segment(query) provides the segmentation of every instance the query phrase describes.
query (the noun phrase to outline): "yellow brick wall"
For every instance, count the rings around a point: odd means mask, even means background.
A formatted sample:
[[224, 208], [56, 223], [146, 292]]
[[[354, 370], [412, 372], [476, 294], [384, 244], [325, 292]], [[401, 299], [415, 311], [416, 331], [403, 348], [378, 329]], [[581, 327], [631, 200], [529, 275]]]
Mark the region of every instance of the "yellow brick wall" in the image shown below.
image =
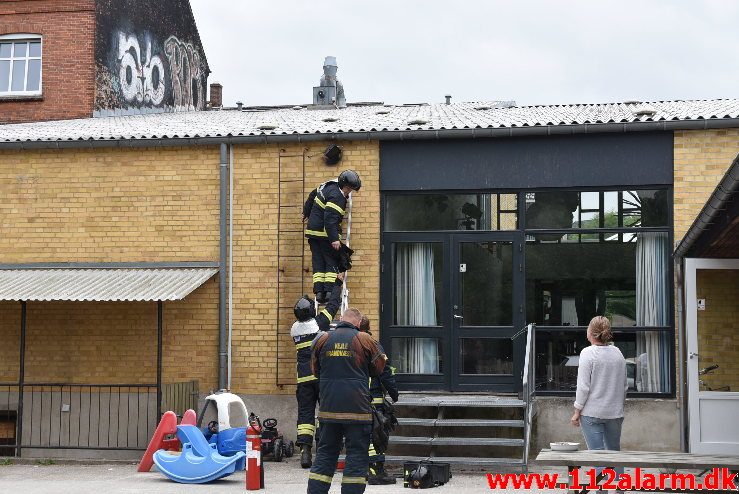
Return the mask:
[[0, 302], [0, 383], [4, 382], [6, 383], [17, 382], [19, 376], [21, 307], [20, 302]]
[[0, 262], [96, 262], [218, 260], [219, 151], [217, 146], [196, 148], [161, 148], [123, 149], [107, 148], [79, 150], [0, 151], [0, 220], [3, 233], [0, 237]]
[[[376, 324], [379, 307], [379, 144], [375, 142], [347, 142], [341, 144], [345, 156], [338, 167], [326, 167], [319, 156], [329, 143], [312, 143], [308, 146], [292, 145], [285, 147], [274, 145], [236, 146], [234, 154], [234, 279], [233, 388], [238, 393], [293, 393], [293, 386], [276, 387], [278, 354], [282, 356], [280, 374], [283, 381], [294, 382], [294, 349], [289, 338], [289, 329], [294, 319], [291, 308], [300, 294], [311, 292], [310, 256], [302, 234], [301, 212], [304, 198], [320, 182], [336, 177], [342, 169], [355, 169], [362, 177], [362, 190], [355, 197], [351, 244], [355, 251], [353, 268], [349, 275], [350, 303], [366, 313]], [[286, 259], [280, 267], [283, 271], [281, 310], [281, 326], [276, 328], [277, 319], [278, 231], [278, 170], [282, 170], [282, 180], [294, 180], [302, 178], [304, 149], [306, 154], [305, 167], [305, 190], [301, 182], [283, 183], [282, 210], [280, 218], [281, 230], [296, 230], [281, 235], [280, 253], [298, 255], [305, 248], [305, 263]]]
[[716, 371], [701, 377], [712, 389], [729, 385], [732, 391], [739, 391], [739, 341], [736, 337], [739, 331], [739, 270], [699, 270], [696, 277], [697, 297], [706, 299], [706, 310], [697, 312], [698, 318], [698, 348], [701, 369], [717, 363], [720, 367]]
[[674, 135], [674, 239], [676, 246], [689, 228], [739, 152], [739, 129], [722, 129], [720, 130], [692, 131], [676, 131]]
[[[36, 151], [0, 151], [0, 218], [4, 235], [0, 236], [0, 263], [45, 262], [137, 262], [218, 261], [219, 236], [219, 147], [210, 146], [195, 148], [167, 147], [163, 148]], [[27, 380], [89, 383], [156, 382], [156, 303], [38, 303], [28, 302]], [[197, 379], [203, 391], [217, 387], [218, 311], [218, 281], [216, 276], [181, 302], [164, 302], [163, 379], [165, 383]], [[18, 347], [20, 328], [20, 303], [0, 303], [0, 381], [17, 378]]]

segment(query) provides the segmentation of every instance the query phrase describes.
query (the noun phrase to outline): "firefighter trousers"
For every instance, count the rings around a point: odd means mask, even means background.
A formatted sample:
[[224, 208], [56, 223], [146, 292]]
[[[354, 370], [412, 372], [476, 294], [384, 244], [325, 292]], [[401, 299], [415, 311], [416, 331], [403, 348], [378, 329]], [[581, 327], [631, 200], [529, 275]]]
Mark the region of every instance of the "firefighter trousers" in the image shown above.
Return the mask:
[[318, 447], [315, 461], [309, 475], [307, 494], [328, 494], [336, 467], [343, 440], [345, 439], [346, 457], [341, 486], [341, 494], [361, 494], [365, 492], [367, 473], [369, 465], [368, 448], [372, 428], [371, 424], [354, 424], [329, 422], [321, 421], [321, 438]]
[[331, 292], [335, 283], [338, 270], [338, 256], [337, 251], [333, 249], [328, 239], [319, 239], [309, 238], [308, 241], [312, 256], [313, 284], [313, 293], [326, 292]]
[[297, 439], [296, 444], [299, 446], [306, 445], [312, 446], [313, 439], [316, 431], [315, 418], [316, 406], [318, 402], [319, 394], [319, 381], [315, 379], [313, 380], [297, 384], [296, 395], [298, 406], [297, 431]]

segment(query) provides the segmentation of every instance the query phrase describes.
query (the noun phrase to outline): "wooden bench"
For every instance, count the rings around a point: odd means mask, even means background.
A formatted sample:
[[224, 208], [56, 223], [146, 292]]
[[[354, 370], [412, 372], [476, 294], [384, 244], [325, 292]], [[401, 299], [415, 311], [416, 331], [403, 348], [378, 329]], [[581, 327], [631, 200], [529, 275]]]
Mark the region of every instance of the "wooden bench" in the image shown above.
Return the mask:
[[[731, 457], [716, 455], [704, 455], [683, 453], [665, 452], [631, 451], [593, 451], [587, 450], [571, 452], [561, 452], [543, 449], [536, 458], [535, 462], [540, 465], [559, 466], [566, 466], [568, 470], [568, 477], [573, 470], [583, 467], [612, 467], [666, 469], [670, 471], [689, 470], [699, 470], [703, 471], [715, 468], [726, 468], [734, 472], [739, 471], [739, 457]], [[722, 490], [674, 489], [666, 488], [661, 490], [643, 488], [639, 491], [650, 492], [673, 492], [696, 493], [717, 492], [726, 493], [738, 491]], [[581, 474], [579, 484], [586, 484], [590, 483], [590, 477]], [[584, 485], [581, 490], [577, 491], [583, 494], [589, 492]], [[734, 482], [739, 485], [739, 477], [735, 477]], [[600, 475], [598, 482], [603, 479]], [[571, 482], [571, 477], [567, 479]]]

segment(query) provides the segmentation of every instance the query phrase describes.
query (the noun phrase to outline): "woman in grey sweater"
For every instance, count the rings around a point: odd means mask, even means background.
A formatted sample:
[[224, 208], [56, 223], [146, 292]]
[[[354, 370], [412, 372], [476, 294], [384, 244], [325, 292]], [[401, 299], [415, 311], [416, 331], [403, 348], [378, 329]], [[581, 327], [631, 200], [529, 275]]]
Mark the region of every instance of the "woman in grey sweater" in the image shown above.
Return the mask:
[[[591, 320], [587, 330], [587, 339], [592, 345], [583, 349], [579, 358], [576, 397], [574, 404], [574, 414], [571, 419], [572, 426], [581, 426], [583, 434], [589, 450], [620, 450], [620, 439], [624, 413], [624, 405], [627, 388], [626, 361], [618, 347], [612, 344], [613, 337], [609, 320], [602, 316], [596, 316]], [[620, 468], [617, 474], [623, 473]]]

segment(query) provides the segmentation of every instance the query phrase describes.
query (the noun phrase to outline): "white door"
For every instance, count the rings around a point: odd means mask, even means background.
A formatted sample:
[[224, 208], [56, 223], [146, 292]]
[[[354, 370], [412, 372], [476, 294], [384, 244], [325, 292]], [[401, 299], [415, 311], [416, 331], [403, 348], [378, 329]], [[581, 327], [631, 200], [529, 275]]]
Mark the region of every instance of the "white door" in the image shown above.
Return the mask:
[[739, 455], [739, 343], [739, 259], [685, 259], [686, 331], [690, 453]]

